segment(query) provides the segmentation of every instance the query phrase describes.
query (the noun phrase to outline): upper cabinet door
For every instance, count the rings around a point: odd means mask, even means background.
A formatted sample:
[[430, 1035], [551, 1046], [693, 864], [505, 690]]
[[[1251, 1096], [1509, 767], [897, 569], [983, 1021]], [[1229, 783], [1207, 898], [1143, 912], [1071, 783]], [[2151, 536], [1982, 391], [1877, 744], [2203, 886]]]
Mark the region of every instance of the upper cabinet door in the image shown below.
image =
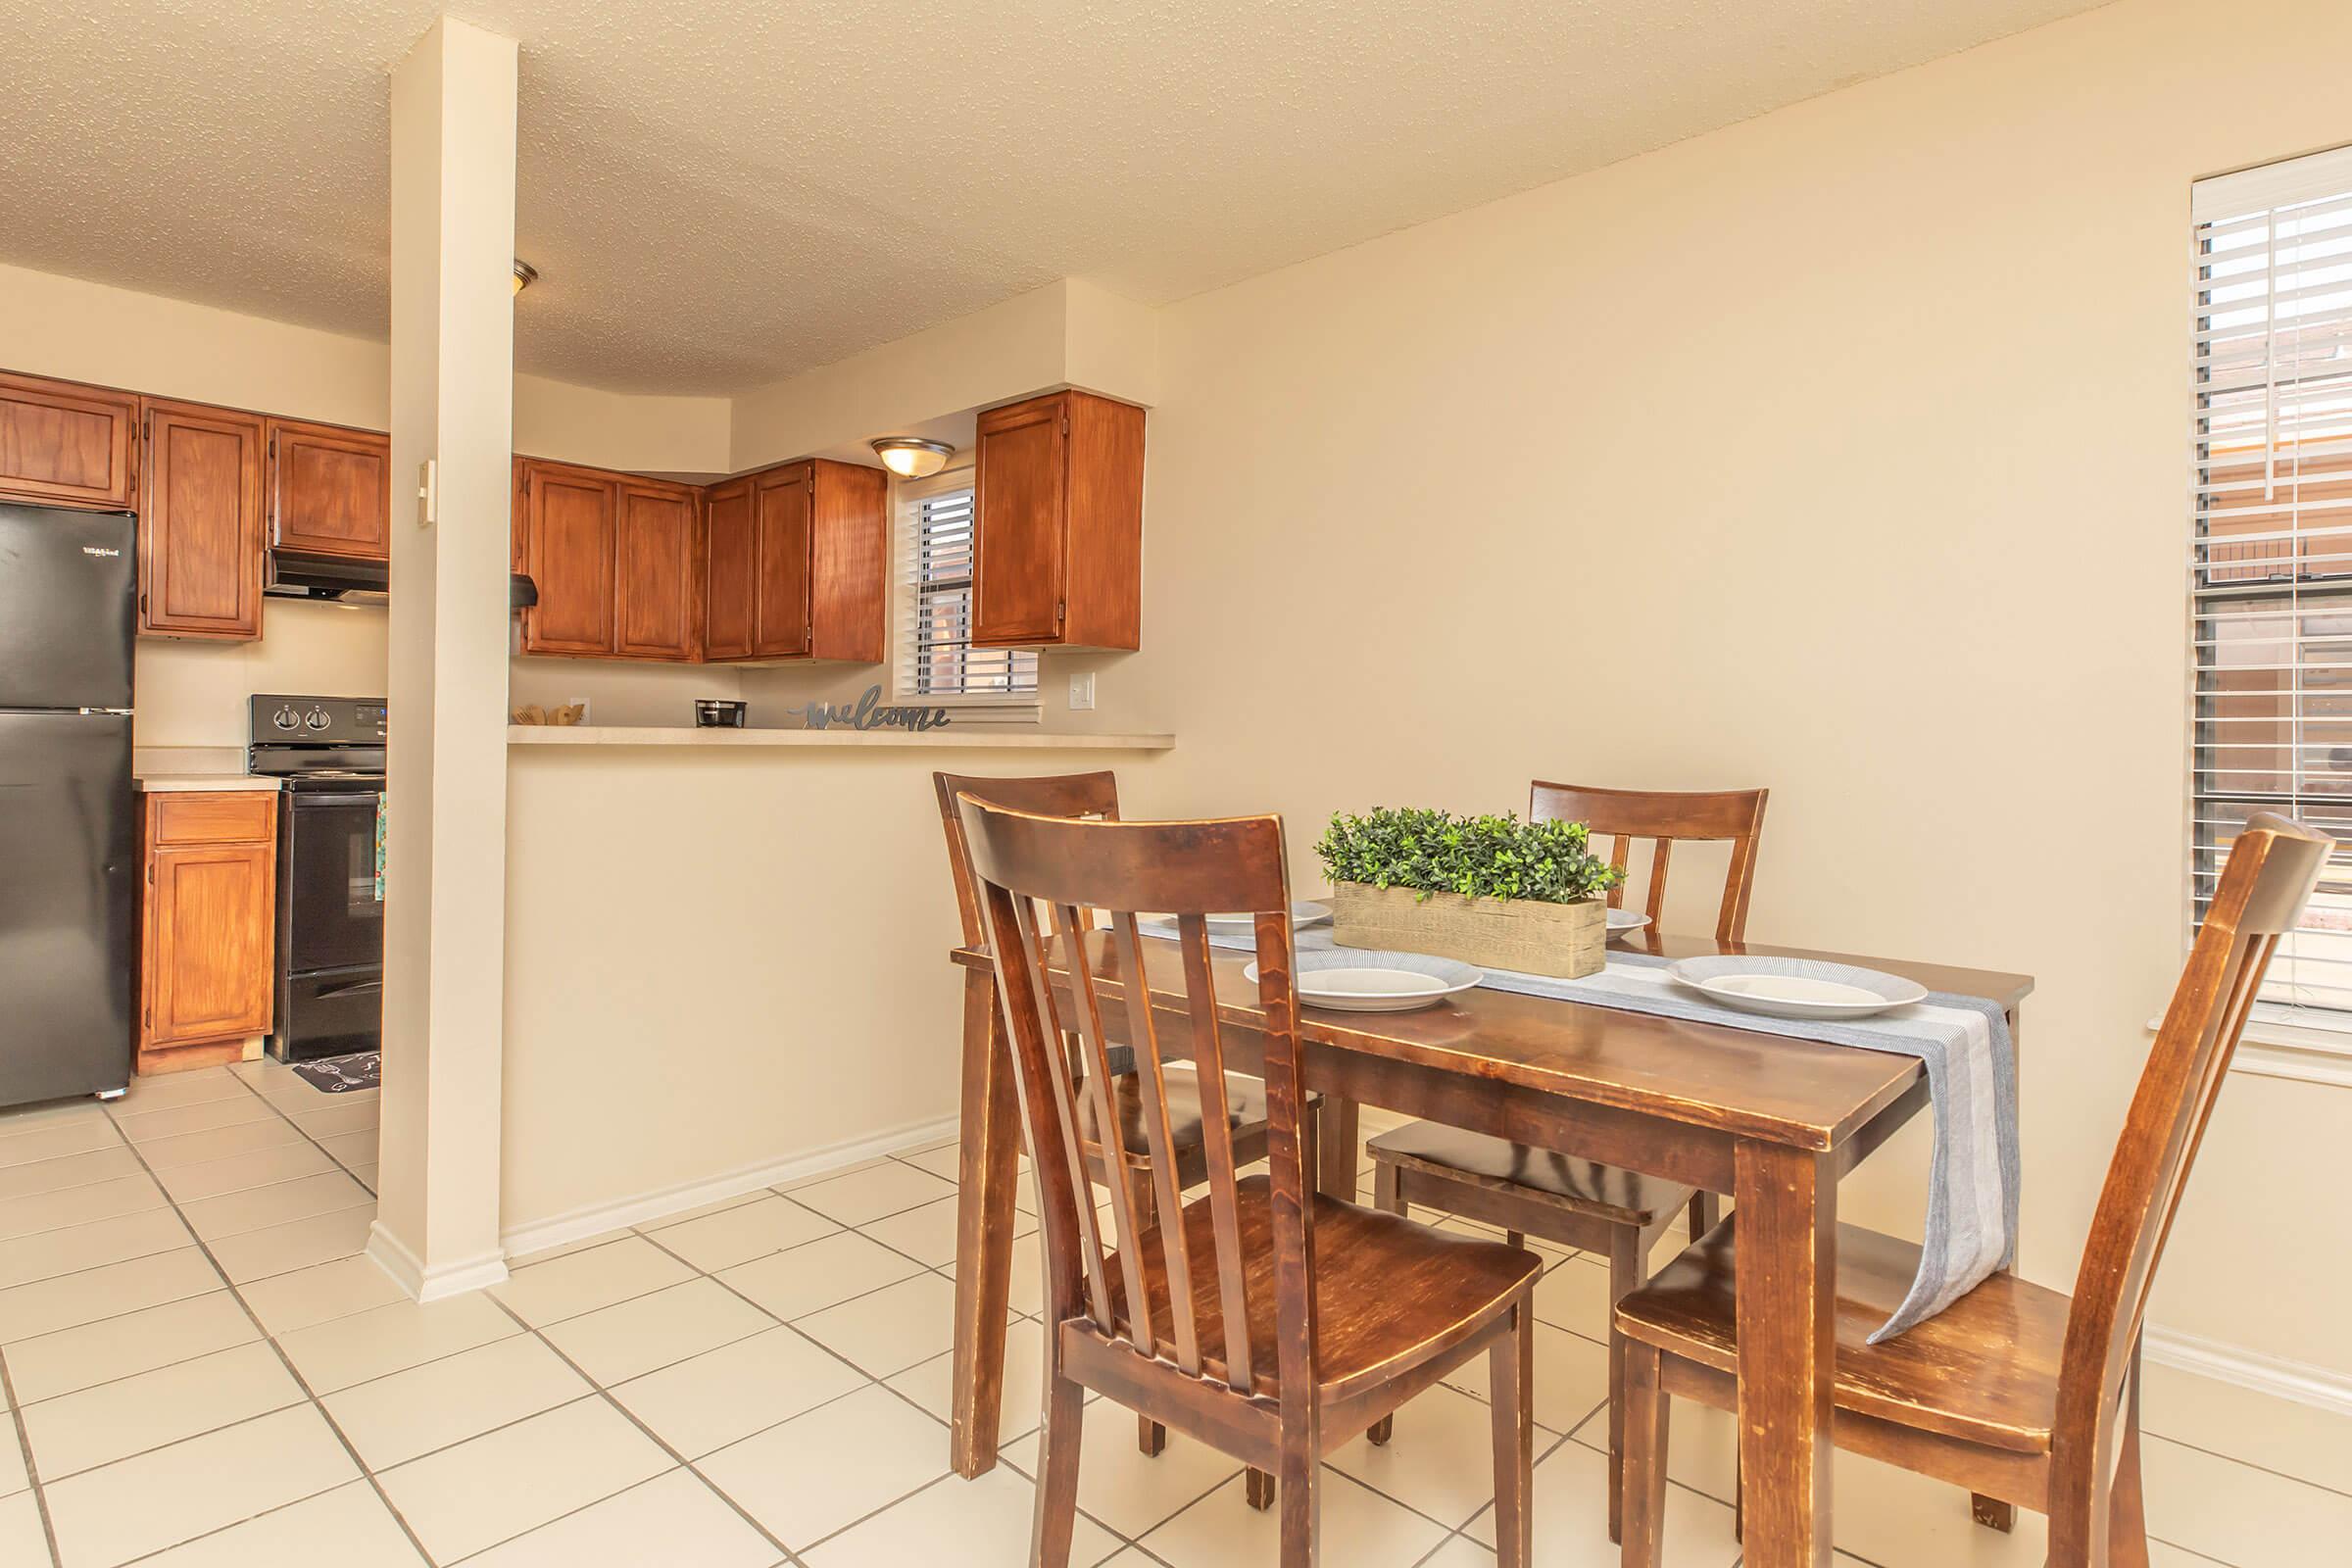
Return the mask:
[[1131, 651], [1140, 647], [1143, 491], [1146, 413], [1136, 406], [1072, 389], [989, 412], [978, 421], [975, 645], [1043, 646]]
[[524, 557], [537, 588], [538, 602], [523, 612], [523, 652], [608, 656], [615, 651], [613, 567], [617, 485], [609, 475], [532, 462], [524, 472], [525, 515]]
[[318, 555], [377, 561], [388, 561], [390, 505], [389, 439], [384, 435], [272, 418], [266, 421], [269, 450], [269, 520], [270, 541], [279, 548]]
[[879, 468], [829, 461], [812, 464], [810, 652], [813, 658], [873, 663], [883, 662], [886, 653], [888, 503], [887, 473]]
[[761, 659], [804, 656], [810, 652], [810, 532], [812, 473], [810, 464], [801, 463], [752, 476], [754, 553], [753, 656]]
[[696, 513], [694, 493], [686, 487], [623, 482], [619, 489], [616, 548], [617, 589], [616, 599], [617, 652], [627, 657], [690, 661], [695, 654]]
[[263, 422], [261, 417], [219, 409], [150, 400], [146, 407], [142, 503], [140, 509], [140, 630], [151, 634], [250, 640], [261, 636], [263, 563]]
[[136, 505], [136, 455], [139, 402], [135, 395], [41, 378], [0, 374], [0, 499], [40, 504], [129, 510]]
[[704, 657], [711, 661], [750, 659], [754, 651], [755, 556], [752, 515], [752, 482], [746, 478], [710, 489], [706, 503], [705, 614]]
[[974, 645], [1012, 645], [1058, 642], [1065, 590], [1068, 424], [1066, 395], [1057, 394], [982, 414], [977, 430]]

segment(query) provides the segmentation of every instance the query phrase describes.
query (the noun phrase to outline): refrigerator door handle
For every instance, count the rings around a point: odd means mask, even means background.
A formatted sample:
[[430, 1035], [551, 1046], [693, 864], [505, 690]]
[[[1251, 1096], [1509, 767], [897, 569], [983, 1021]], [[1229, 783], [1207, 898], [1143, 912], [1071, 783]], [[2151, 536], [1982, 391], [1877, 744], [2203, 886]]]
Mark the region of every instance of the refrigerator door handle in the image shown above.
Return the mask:
[[97, 714], [119, 716], [132, 716], [133, 710], [126, 708], [99, 708], [83, 707], [75, 710], [83, 715]]

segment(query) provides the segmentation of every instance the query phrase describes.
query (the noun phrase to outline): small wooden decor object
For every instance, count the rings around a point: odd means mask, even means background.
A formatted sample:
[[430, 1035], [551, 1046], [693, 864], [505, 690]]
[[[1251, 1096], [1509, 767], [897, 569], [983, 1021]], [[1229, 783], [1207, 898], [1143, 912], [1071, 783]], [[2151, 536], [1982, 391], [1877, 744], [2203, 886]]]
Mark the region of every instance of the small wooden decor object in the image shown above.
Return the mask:
[[1603, 969], [1606, 933], [1605, 905], [1596, 898], [1567, 904], [1485, 898], [1339, 882], [1332, 890], [1334, 940], [1341, 947], [1430, 954], [1489, 967], [1570, 979], [1588, 976]]

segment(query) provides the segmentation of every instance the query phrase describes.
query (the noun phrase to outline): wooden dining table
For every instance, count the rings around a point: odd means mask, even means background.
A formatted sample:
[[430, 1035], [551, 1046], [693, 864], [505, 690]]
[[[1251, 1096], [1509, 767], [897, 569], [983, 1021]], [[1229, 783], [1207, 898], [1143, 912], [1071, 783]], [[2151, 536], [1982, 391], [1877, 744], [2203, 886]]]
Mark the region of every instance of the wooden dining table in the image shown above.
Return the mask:
[[[1688, 1021], [1479, 987], [1422, 1011], [1380, 1013], [1299, 1008], [1304, 1085], [1322, 1094], [1319, 1190], [1354, 1201], [1361, 1154], [1357, 1107], [1369, 1104], [1731, 1195], [1740, 1217], [1739, 1337], [1745, 1562], [1753, 1568], [1811, 1568], [1831, 1562], [1831, 1442], [1838, 1181], [1929, 1103], [1926, 1070], [1916, 1057], [1795, 1040], [1722, 1023]], [[996, 1464], [1020, 1132], [1016, 1091], [988, 952], [967, 946], [951, 955], [963, 971], [962, 1091], [952, 1433], [952, 1465], [966, 1478]], [[1906, 975], [1935, 991], [1990, 999], [2007, 1010], [2013, 1031], [2031, 977], [1960, 967], [1661, 935], [1652, 928], [1611, 945], [1669, 958], [1731, 953], [1815, 957]], [[1253, 1073], [1262, 1057], [1257, 985], [1243, 975], [1251, 954], [1216, 950], [1213, 974], [1229, 1067]], [[1164, 1052], [1188, 1055], [1182, 998], [1154, 990], [1154, 1021]], [[1105, 1002], [1123, 997], [1117, 956], [1099, 935], [1087, 955]], [[1173, 942], [1147, 942], [1145, 965], [1155, 977], [1183, 972]], [[1104, 1006], [1111, 1035], [1124, 1029], [1125, 1006]]]

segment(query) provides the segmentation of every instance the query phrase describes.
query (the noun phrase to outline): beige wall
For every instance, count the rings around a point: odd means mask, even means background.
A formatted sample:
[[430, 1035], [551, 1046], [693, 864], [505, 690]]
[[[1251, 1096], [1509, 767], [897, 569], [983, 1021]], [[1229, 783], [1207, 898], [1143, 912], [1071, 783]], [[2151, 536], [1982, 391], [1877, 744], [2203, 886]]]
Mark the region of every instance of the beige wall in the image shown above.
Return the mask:
[[935, 766], [977, 773], [1052, 772], [1112, 765], [1138, 780], [1154, 765], [1148, 754], [1092, 753], [515, 748], [509, 774], [505, 1226], [510, 1236], [576, 1213], [939, 1122], [956, 1109], [959, 983], [947, 957], [958, 935], [930, 774]]
[[[0, 265], [0, 368], [75, 379], [161, 395], [376, 429], [389, 425], [389, 373], [387, 345], [74, 278]], [[387, 617], [382, 608], [331, 608], [271, 599], [265, 608], [265, 636], [250, 645], [142, 638], [136, 651], [137, 741], [141, 747], [235, 747], [245, 741], [245, 696], [256, 691], [380, 696], [385, 690]], [[732, 406], [727, 399], [621, 395], [530, 376], [516, 376], [514, 390], [514, 446], [532, 455], [633, 470], [695, 473], [728, 468]], [[532, 660], [514, 662], [517, 702], [591, 696], [600, 716], [674, 711], [675, 694], [708, 695], [691, 670], [649, 671], [619, 664]], [[518, 332], [528, 333], [527, 299], [518, 304]]]
[[[1271, 807], [1289, 814], [1294, 876], [1312, 883], [1311, 841], [1329, 810], [1406, 801], [1508, 808], [1535, 774], [1633, 786], [1769, 785], [1774, 794], [1750, 931], [1768, 940], [1945, 958], [2039, 975], [2024, 1025], [2028, 1273], [2070, 1286], [2089, 1208], [2182, 940], [2187, 189], [2195, 176], [2352, 139], [2340, 64], [2352, 50], [2352, 9], [2312, 0], [2253, 0], [2218, 28], [2211, 8], [2153, 0], [2120, 5], [1168, 308], [1161, 325], [1163, 398], [1150, 429], [1147, 650], [1127, 672], [1151, 720], [1184, 742], [1152, 779], [1153, 805], [1191, 811]], [[2159, 1292], [2159, 1322], [2283, 1356], [2352, 1370], [2340, 1327], [2352, 1270], [2342, 1247], [2304, 1245], [2315, 1212], [2281, 1195], [2339, 1191], [2352, 1093], [2237, 1074], [2229, 1089]], [[1925, 1154], [1912, 1139], [1848, 1183], [1848, 1213], [1915, 1234]]]

